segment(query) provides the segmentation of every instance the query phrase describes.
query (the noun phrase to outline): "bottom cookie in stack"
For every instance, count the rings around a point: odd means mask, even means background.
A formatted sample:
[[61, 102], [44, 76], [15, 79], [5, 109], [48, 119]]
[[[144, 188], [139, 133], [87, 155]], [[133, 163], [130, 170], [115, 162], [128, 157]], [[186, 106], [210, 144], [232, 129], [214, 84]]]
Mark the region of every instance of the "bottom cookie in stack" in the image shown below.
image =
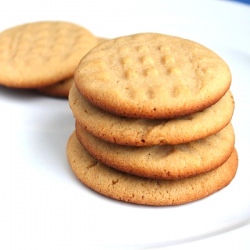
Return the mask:
[[81, 144], [74, 132], [68, 140], [67, 149], [67, 154], [69, 163], [74, 173], [81, 182], [92, 189], [108, 197], [119, 200], [132, 203], [157, 206], [172, 205], [179, 205], [204, 198], [212, 194], [228, 185], [234, 177], [236, 173], [238, 164], [238, 159], [236, 150], [234, 149], [227, 161], [214, 170], [198, 175], [192, 177], [174, 180], [165, 180], [151, 179], [137, 176], [122, 172], [101, 163], [89, 154]]

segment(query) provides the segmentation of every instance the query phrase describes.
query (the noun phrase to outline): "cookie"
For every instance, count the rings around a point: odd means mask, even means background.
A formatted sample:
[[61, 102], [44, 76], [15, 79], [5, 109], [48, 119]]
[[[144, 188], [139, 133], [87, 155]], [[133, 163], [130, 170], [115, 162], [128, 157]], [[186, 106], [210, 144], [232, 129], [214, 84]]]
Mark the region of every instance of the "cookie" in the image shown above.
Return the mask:
[[98, 37], [99, 44], [100, 44], [110, 39], [103, 37]]
[[68, 140], [67, 149], [67, 157], [72, 170], [77, 178], [88, 187], [105, 196], [132, 203], [157, 206], [170, 205], [178, 205], [201, 199], [214, 193], [228, 185], [232, 180], [236, 174], [238, 162], [237, 154], [236, 150], [234, 150], [228, 160], [218, 168], [207, 173], [184, 179], [176, 180], [163, 180], [151, 179], [134, 176], [130, 174], [124, 173], [100, 163], [94, 158], [90, 156], [78, 140], [74, 132]]
[[23, 24], [6, 30], [0, 33], [0, 83], [8, 87], [25, 88], [37, 88], [51, 85], [73, 76], [76, 67], [83, 56], [92, 48], [98, 44], [99, 40], [86, 29], [78, 25], [72, 23], [59, 21], [42, 21], [31, 23]]
[[149, 146], [159, 144], [178, 144], [200, 139], [215, 133], [219, 131], [229, 123], [232, 117], [234, 110], [234, 102], [233, 97], [230, 91], [227, 92], [224, 97], [211, 107], [196, 113], [170, 120], [125, 118], [120, 116], [114, 115], [96, 107], [86, 100], [78, 91], [74, 85], [69, 94], [69, 103], [76, 120], [87, 130], [96, 136], [110, 142], [123, 145], [140, 146]]
[[206, 172], [216, 168], [228, 159], [233, 150], [235, 141], [233, 128], [231, 124], [227, 125], [224, 129], [213, 135], [199, 140], [188, 143], [175, 145], [159, 145], [143, 147], [122, 146], [104, 141], [92, 135], [77, 124], [76, 125], [76, 133], [79, 140], [91, 155], [101, 162], [119, 170], [144, 177], [162, 179], [171, 179], [184, 178]]
[[77, 68], [75, 74], [75, 82], [76, 86], [82, 95], [90, 102], [96, 106], [107, 111], [121, 116], [138, 118], [159, 119], [166, 119], [189, 114], [202, 110], [216, 103], [229, 89], [231, 82], [231, 74], [228, 66], [217, 54], [205, 47], [193, 41], [177, 37], [154, 33], [141, 33], [112, 39], [105, 42], [96, 47], [82, 59]]
[[46, 95], [55, 97], [68, 98], [69, 92], [74, 83], [74, 79], [72, 76], [71, 78], [61, 81], [60, 83], [54, 84], [50, 86], [45, 87], [36, 89], [39, 92]]
[[[37, 91], [41, 93], [46, 95], [55, 97], [68, 98], [69, 92], [74, 83], [74, 76], [73, 76], [69, 78], [61, 81], [61, 82], [48, 86], [40, 88], [37, 89]], [[98, 44], [108, 40], [107, 38], [97, 37], [98, 41]], [[88, 52], [87, 50], [86, 52]], [[83, 54], [82, 56], [84, 56]]]

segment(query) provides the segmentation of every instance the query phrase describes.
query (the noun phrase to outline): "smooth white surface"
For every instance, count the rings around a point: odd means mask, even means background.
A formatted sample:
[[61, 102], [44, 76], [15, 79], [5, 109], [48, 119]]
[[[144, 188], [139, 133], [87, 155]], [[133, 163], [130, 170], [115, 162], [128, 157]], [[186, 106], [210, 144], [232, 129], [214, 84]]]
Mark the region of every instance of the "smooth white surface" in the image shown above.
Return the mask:
[[158, 32], [180, 36], [197, 41], [213, 49], [227, 61], [232, 71], [233, 80], [231, 89], [235, 98], [236, 108], [233, 120], [236, 136], [236, 145], [239, 155], [239, 169], [236, 177], [228, 187], [213, 195], [200, 201], [177, 207], [150, 207], [133, 205], [108, 199], [88, 189], [76, 180], [67, 162], [65, 150], [67, 140], [74, 127], [74, 120], [67, 101], [41, 96], [32, 92], [9, 89], [0, 86], [0, 111], [1, 117], [0, 128], [0, 195], [1, 199], [0, 228], [0, 249], [22, 250], [39, 249], [108, 249], [140, 249], [160, 247], [162, 249], [200, 249], [205, 246], [212, 247], [222, 247], [228, 249], [249, 249], [250, 245], [250, 194], [250, 159], [249, 154], [250, 142], [249, 123], [250, 91], [250, 6], [223, 1], [180, 1], [148, 0], [104, 1], [27, 1], [17, 1], [9, 0], [1, 8], [0, 30], [22, 23], [39, 20], [65, 20], [81, 24], [98, 36], [111, 37], [141, 32]]

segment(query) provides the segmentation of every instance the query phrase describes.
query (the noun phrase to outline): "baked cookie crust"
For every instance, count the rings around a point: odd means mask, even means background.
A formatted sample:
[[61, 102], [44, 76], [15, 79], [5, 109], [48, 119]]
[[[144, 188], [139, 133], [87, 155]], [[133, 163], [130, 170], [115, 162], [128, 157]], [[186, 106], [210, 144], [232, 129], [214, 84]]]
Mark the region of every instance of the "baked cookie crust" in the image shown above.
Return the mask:
[[67, 149], [67, 155], [69, 163], [76, 177], [84, 184], [90, 188], [103, 195], [111, 198], [131, 203], [156, 206], [177, 205], [183, 204], [204, 198], [218, 191], [228, 185], [232, 180], [236, 174], [238, 163], [237, 151], [235, 149], [227, 161], [215, 170], [194, 177], [178, 180], [156, 180], [136, 176], [121, 172], [100, 163], [95, 158], [91, 157], [80, 143], [74, 132], [68, 140]]

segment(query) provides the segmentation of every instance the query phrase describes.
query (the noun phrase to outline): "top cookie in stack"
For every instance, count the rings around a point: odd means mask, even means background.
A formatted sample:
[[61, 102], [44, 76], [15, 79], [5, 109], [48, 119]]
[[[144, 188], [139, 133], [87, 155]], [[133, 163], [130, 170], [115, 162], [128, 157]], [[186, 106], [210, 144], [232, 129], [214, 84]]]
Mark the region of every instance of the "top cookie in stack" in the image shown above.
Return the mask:
[[213, 52], [197, 43], [176, 37], [157, 34], [139, 34], [120, 38], [104, 43], [85, 57], [76, 70], [75, 79], [79, 90], [86, 99], [98, 107], [117, 115], [136, 118], [161, 119], [167, 119], [192, 113], [202, 110], [214, 104], [226, 93], [230, 86], [231, 80], [231, 75], [227, 64]]
[[[113, 198], [129, 202], [151, 205], [168, 205], [181, 204], [206, 197], [230, 183], [236, 173], [237, 165], [237, 156], [234, 146], [234, 132], [230, 123], [234, 109], [234, 101], [230, 91], [231, 77], [230, 71], [227, 65], [217, 54], [205, 47], [195, 42], [177, 37], [154, 33], [143, 33], [118, 38], [107, 41], [93, 49], [82, 59], [75, 72], [75, 85], [70, 89], [69, 102], [76, 120], [76, 133], [71, 136], [67, 149], [68, 158], [71, 166], [77, 177], [84, 183], [100, 193]], [[97, 166], [94, 171], [91, 166]], [[79, 159], [85, 159], [84, 163]]]

